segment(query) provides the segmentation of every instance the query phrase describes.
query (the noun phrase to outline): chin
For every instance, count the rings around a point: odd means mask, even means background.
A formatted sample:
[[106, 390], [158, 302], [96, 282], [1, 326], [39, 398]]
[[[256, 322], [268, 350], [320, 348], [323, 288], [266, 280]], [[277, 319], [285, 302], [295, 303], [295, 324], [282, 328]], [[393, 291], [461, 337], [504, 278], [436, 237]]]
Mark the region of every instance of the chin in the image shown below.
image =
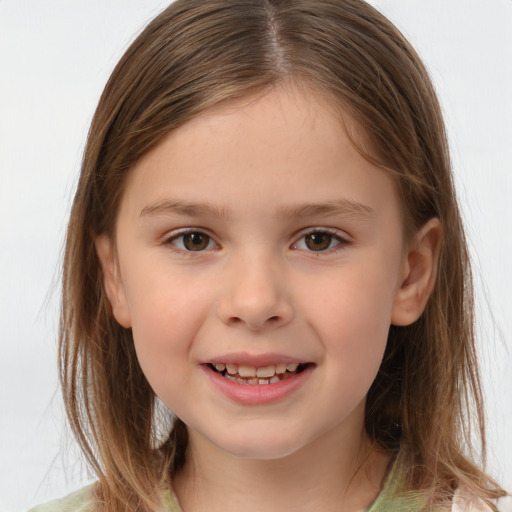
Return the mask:
[[228, 455], [239, 459], [256, 460], [275, 460], [284, 458], [298, 451], [303, 447], [302, 444], [281, 434], [280, 436], [270, 435], [263, 435], [241, 436], [237, 438], [232, 437], [224, 442], [213, 443], [221, 450]]

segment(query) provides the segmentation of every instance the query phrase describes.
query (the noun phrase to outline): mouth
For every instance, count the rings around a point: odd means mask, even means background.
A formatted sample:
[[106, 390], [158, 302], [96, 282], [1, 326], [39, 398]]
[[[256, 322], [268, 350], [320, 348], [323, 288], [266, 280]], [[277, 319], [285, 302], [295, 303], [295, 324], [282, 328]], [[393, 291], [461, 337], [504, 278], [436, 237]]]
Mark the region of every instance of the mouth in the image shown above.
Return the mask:
[[270, 385], [279, 383], [301, 373], [313, 363], [280, 363], [273, 365], [259, 367], [255, 367], [228, 363], [207, 363], [210, 369], [228, 380], [242, 384], [251, 385]]

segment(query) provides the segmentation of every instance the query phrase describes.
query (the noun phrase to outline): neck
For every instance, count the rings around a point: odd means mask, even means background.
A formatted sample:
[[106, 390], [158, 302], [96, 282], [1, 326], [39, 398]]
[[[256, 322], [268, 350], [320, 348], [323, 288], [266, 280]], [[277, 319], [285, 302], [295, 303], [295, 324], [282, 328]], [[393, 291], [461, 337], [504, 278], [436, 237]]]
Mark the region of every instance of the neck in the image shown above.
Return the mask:
[[258, 511], [276, 512], [288, 509], [297, 512], [319, 510], [323, 512], [340, 511], [354, 512], [371, 504], [378, 494], [387, 470], [390, 458], [372, 447], [363, 434], [350, 439], [334, 430], [320, 439], [286, 457], [270, 460], [261, 460], [237, 458], [219, 450], [197, 434], [191, 431], [186, 466], [174, 481], [174, 488], [184, 512], [192, 512], [206, 510], [227, 512], [243, 510], [247, 512]]

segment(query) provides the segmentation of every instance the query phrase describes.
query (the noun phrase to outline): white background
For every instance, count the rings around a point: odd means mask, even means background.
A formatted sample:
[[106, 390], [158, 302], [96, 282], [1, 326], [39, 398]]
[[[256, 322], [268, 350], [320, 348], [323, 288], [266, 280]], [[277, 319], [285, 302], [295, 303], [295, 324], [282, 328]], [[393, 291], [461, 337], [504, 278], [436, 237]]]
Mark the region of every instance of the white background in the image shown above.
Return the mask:
[[[87, 481], [87, 474], [80, 467], [74, 443], [65, 433], [56, 369], [56, 345], [59, 259], [67, 216], [89, 123], [103, 86], [119, 57], [142, 26], [168, 3], [162, 0], [0, 0], [0, 512], [21, 511], [39, 502], [68, 493]], [[456, 177], [474, 259], [480, 317], [479, 330], [489, 422], [489, 471], [510, 489], [512, 485], [512, 137], [512, 0], [373, 0], [373, 4], [396, 23], [422, 55], [434, 79], [445, 112], [453, 155]]]

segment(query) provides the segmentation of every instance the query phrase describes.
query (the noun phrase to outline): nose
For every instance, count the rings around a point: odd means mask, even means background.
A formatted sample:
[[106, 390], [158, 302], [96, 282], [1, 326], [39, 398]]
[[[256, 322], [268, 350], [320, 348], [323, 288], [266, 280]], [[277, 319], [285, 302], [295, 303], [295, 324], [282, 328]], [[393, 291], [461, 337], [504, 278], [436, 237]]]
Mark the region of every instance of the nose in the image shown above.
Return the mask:
[[222, 295], [218, 303], [218, 315], [222, 322], [231, 326], [244, 326], [253, 331], [281, 327], [289, 323], [293, 317], [293, 309], [288, 291], [286, 273], [266, 258], [254, 256], [242, 259], [236, 264], [231, 265], [223, 277]]

